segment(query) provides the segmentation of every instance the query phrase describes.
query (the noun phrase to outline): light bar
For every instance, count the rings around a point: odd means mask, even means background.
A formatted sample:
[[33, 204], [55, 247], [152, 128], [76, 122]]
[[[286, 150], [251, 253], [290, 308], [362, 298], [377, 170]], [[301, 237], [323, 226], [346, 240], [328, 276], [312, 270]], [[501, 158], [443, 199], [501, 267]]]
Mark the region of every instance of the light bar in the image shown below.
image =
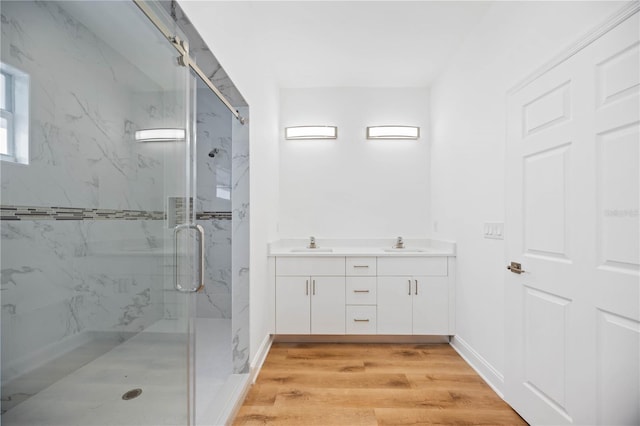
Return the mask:
[[155, 129], [148, 129], [140, 130], [136, 131], [134, 135], [134, 139], [139, 142], [162, 142], [183, 141], [185, 138], [185, 130], [176, 128], [159, 128]]
[[296, 126], [294, 127], [289, 127], [285, 128], [285, 139], [290, 140], [313, 139], [337, 139], [337, 127], [333, 126]]
[[370, 127], [367, 127], [367, 131], [366, 135], [367, 139], [402, 139], [417, 140], [420, 135], [420, 128], [413, 126], [374, 126]]

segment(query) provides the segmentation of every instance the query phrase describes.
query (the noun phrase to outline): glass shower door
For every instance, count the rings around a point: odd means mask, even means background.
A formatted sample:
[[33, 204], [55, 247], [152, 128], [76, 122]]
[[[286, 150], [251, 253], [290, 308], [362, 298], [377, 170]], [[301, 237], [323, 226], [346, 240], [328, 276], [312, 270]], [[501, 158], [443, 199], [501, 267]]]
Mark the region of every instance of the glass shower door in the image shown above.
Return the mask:
[[[133, 2], [68, 2], [2, 1], [2, 36], [1, 41], [3, 129], [0, 133], [1, 221], [0, 267], [2, 414], [1, 425], [193, 425], [193, 333], [194, 291], [200, 286], [202, 237], [194, 222], [195, 173], [191, 125], [192, 82], [188, 68], [179, 65], [175, 49]], [[159, 7], [150, 6], [166, 28], [186, 40]]]

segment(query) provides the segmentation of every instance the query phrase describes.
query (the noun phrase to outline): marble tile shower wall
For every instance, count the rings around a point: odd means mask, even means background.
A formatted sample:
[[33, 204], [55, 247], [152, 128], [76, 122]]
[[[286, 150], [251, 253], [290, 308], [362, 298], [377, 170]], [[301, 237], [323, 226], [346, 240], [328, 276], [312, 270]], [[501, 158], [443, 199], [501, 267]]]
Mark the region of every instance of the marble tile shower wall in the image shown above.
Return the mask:
[[[233, 193], [232, 204], [232, 263], [231, 270], [233, 283], [232, 290], [232, 333], [233, 359], [234, 373], [243, 374], [249, 373], [250, 339], [250, 208], [250, 138], [249, 125], [242, 125], [236, 120], [232, 120], [232, 135], [234, 143], [232, 149], [232, 189]], [[237, 109], [243, 117], [250, 121], [249, 107], [241, 107]]]
[[[51, 206], [150, 211], [164, 211], [165, 158], [168, 148], [133, 143], [133, 131], [161, 118], [168, 123], [181, 112], [174, 99], [175, 94], [164, 92], [148, 77], [76, 19], [57, 2], [2, 2], [2, 61], [29, 74], [31, 83], [30, 162], [28, 166], [2, 163], [1, 172], [2, 205]], [[163, 220], [103, 221], [28, 220], [2, 222], [1, 294], [2, 312], [2, 380], [22, 373], [33, 363], [42, 362], [40, 355], [54, 352], [85, 333], [105, 331], [123, 333], [139, 331], [164, 315], [163, 289], [167, 260], [162, 250], [167, 231]]]
[[[196, 146], [197, 170], [196, 211], [201, 213], [197, 216], [202, 217], [208, 212], [231, 212], [232, 120], [235, 120], [227, 109], [208, 88], [200, 88], [197, 95], [196, 132], [197, 142]], [[231, 291], [231, 249], [232, 245], [231, 220], [197, 220], [205, 231], [205, 286], [203, 292], [196, 296], [196, 316], [206, 318], [232, 318]]]

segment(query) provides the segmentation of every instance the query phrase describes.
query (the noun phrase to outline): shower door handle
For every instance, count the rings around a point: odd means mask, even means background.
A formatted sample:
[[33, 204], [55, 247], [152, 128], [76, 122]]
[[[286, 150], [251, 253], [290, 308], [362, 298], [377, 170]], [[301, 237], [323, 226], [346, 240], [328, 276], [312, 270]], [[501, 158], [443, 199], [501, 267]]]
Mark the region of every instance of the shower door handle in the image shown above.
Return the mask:
[[[198, 292], [204, 288], [204, 230], [200, 225], [194, 224], [183, 224], [181, 225], [177, 225], [174, 229], [174, 286], [177, 291], [187, 293]], [[179, 260], [178, 249], [179, 243], [178, 241], [180, 232], [184, 230], [196, 230], [196, 255], [198, 271], [196, 275], [196, 281], [193, 286], [184, 286], [180, 283], [179, 274]]]

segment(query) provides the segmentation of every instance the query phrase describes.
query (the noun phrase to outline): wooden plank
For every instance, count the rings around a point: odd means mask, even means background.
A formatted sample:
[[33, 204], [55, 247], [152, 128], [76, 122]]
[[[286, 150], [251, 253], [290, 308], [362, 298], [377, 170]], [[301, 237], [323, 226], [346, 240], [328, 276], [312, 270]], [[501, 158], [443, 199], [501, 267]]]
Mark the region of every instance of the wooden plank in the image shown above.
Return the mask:
[[364, 360], [364, 368], [366, 372], [377, 373], [427, 374], [443, 374], [448, 373], [462, 375], [466, 374], [475, 376], [476, 374], [473, 369], [461, 360], [433, 360], [429, 359], [417, 361], [415, 360], [383, 360]]
[[277, 395], [281, 388], [280, 386], [275, 386], [264, 385], [256, 383], [252, 386], [247, 395], [243, 403], [244, 406], [273, 406], [275, 402]]
[[278, 359], [268, 358], [264, 363], [262, 368], [271, 371], [306, 372], [311, 371], [323, 373], [328, 372], [365, 372], [365, 363], [360, 360], [336, 360], [332, 359], [312, 360], [296, 360], [296, 362], [292, 362], [288, 359]]
[[301, 386], [323, 388], [389, 388], [396, 389], [409, 388], [411, 387], [405, 375], [401, 374], [393, 374], [347, 373], [323, 374], [316, 372], [299, 373], [262, 371], [259, 378], [261, 384], [275, 384], [291, 386]]
[[339, 388], [323, 389], [307, 387], [281, 387], [277, 390], [274, 406], [281, 407], [289, 406], [322, 407], [333, 409], [333, 407], [352, 408], [402, 408], [467, 409], [471, 408], [484, 409], [502, 409], [506, 406], [503, 401], [488, 392], [479, 394], [473, 390], [467, 391], [460, 390], [454, 391], [443, 389], [365, 389]]
[[263, 425], [268, 424], [272, 425], [313, 426], [343, 426], [347, 425], [352, 426], [372, 426], [378, 424], [373, 409], [345, 409], [337, 408], [329, 410], [321, 408], [290, 407], [286, 408], [276, 407], [257, 407], [243, 406], [236, 417], [234, 425]]
[[454, 424], [495, 426], [500, 425], [528, 425], [508, 406], [503, 410], [495, 409], [486, 410], [478, 409], [466, 410], [454, 409], [450, 410], [424, 409], [384, 408], [376, 408], [375, 413], [378, 425], [416, 425], [420, 424], [425, 425], [429, 424], [450, 425]]
[[309, 360], [318, 359], [361, 359], [374, 360], [378, 359], [389, 360], [424, 360], [434, 356], [447, 357], [453, 357], [453, 359], [460, 359], [458, 355], [447, 345], [372, 344], [357, 344], [335, 343], [333, 344], [304, 344], [297, 347], [292, 347], [288, 348], [287, 359], [305, 359]]
[[477, 390], [484, 389], [493, 392], [489, 386], [478, 375], [462, 374], [450, 374], [435, 373], [431, 374], [407, 374], [406, 376], [412, 388], [416, 389], [427, 388], [441, 388], [441, 387], [454, 389], [465, 388], [472, 388]]

